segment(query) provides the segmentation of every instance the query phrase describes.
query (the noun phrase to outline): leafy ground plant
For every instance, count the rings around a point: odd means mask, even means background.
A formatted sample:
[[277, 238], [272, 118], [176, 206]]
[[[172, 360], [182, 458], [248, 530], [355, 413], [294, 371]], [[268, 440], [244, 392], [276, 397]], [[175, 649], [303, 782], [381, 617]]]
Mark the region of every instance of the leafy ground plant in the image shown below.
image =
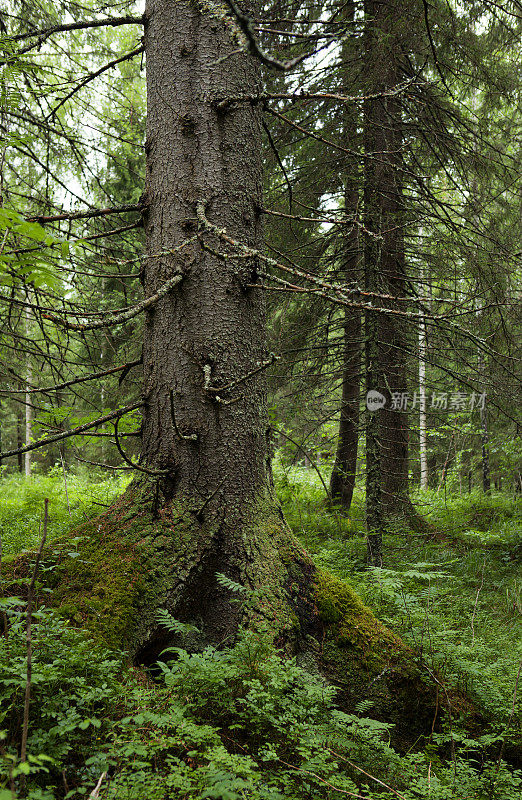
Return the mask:
[[[43, 606], [35, 612], [33, 623], [33, 664], [27, 760], [20, 761], [21, 722], [27, 675], [26, 606], [20, 598], [2, 598], [0, 610], [9, 623], [0, 640], [0, 800], [27, 797], [37, 800], [61, 800], [88, 797], [97, 785], [99, 800], [194, 800], [205, 797], [220, 800], [295, 800], [357, 798], [417, 800], [511, 800], [522, 796], [522, 774], [507, 763], [517, 743], [518, 706], [512, 695], [514, 676], [506, 671], [507, 654], [500, 651], [520, 620], [505, 603], [495, 617], [489, 604], [499, 595], [489, 581], [491, 570], [503, 570], [510, 587], [514, 587], [514, 570], [502, 556], [512, 544], [489, 551], [454, 536], [417, 538], [399, 525], [392, 535], [388, 568], [371, 573], [358, 571], [358, 531], [339, 530], [337, 520], [327, 520], [328, 509], [314, 510], [321, 500], [303, 486], [293, 519], [300, 518], [316, 529], [311, 540], [319, 559], [335, 567], [334, 553], [344, 551], [336, 570], [350, 579], [380, 613], [418, 648], [419, 657], [447, 680], [466, 681], [489, 716], [490, 724], [472, 733], [460, 721], [458, 708], [446, 729], [419, 743], [418, 751], [400, 755], [390, 745], [390, 725], [371, 718], [372, 708], [363, 703], [350, 714], [339, 709], [334, 688], [295, 660], [281, 657], [266, 631], [242, 631], [237, 641], [218, 648], [189, 648], [187, 643], [196, 633], [164, 612], [160, 621], [177, 645], [167, 649], [151, 672], [131, 667], [124, 652], [111, 652]], [[240, 602], [249, 603], [248, 591], [223, 577]], [[495, 626], [489, 636], [483, 628], [489, 613]]]

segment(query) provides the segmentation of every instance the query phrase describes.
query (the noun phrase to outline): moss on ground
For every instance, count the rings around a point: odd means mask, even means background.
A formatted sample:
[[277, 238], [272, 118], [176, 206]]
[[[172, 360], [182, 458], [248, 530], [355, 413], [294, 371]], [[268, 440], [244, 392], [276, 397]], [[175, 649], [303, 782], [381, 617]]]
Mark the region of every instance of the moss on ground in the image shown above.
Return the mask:
[[[412, 653], [397, 636], [382, 624], [348, 584], [318, 569], [289, 530], [270, 497], [257, 504], [236, 540], [236, 561], [228, 562], [219, 524], [203, 524], [180, 503], [174, 500], [157, 510], [149, 486], [133, 485], [107, 512], [45, 548], [39, 589], [52, 589], [43, 602], [52, 604], [63, 616], [113, 648], [124, 648], [141, 663], [154, 663], [170, 641], [155, 619], [157, 609], [166, 609], [182, 620], [198, 623], [203, 617], [205, 630], [217, 632], [214, 641], [230, 641], [230, 633], [240, 622], [272, 631], [277, 645], [290, 653], [304, 652], [324, 675], [339, 686], [339, 705], [351, 712], [361, 700], [371, 701], [371, 716], [397, 724], [398, 740], [411, 744], [418, 734], [430, 730], [434, 719], [434, 694], [422, 681]], [[24, 553], [4, 567], [4, 581], [14, 594], [31, 574], [34, 554]], [[241, 612], [233, 593], [216, 582], [216, 572], [225, 572], [234, 581], [255, 590]]]
[[[142, 491], [129, 489], [108, 511], [73, 531], [71, 535], [56, 540], [44, 549], [39, 579], [40, 594], [45, 603], [53, 606], [65, 617], [111, 647], [128, 649], [132, 653], [152, 625], [155, 610], [164, 606], [176, 572], [176, 564], [183, 554], [202, 547], [209, 534], [194, 518], [175, 505], [154, 515], [149, 501]], [[31, 575], [34, 553], [27, 552], [4, 563], [4, 581], [8, 590], [24, 594], [24, 584]], [[192, 563], [185, 563], [183, 572], [189, 570]], [[47, 599], [42, 592], [51, 589]]]
[[343, 707], [352, 710], [361, 702], [365, 702], [368, 715], [395, 724], [394, 744], [400, 748], [410, 746], [418, 736], [428, 733], [437, 722], [436, 689], [424, 681], [413, 653], [400, 638], [386, 627], [361, 600], [349, 584], [319, 569], [315, 577], [315, 598], [320, 626], [320, 660], [327, 677], [340, 687], [339, 700]]
[[[243, 616], [246, 620], [274, 631], [274, 640], [288, 650], [300, 634], [303, 609], [308, 600], [312, 562], [289, 530], [272, 498], [268, 497], [253, 506], [240, 534], [230, 542], [223, 541], [222, 522], [203, 523], [180, 502], [173, 500], [160, 509], [155, 509], [155, 497], [148, 484], [135, 484], [105, 513], [45, 547], [40, 574], [40, 590], [52, 590], [47, 596], [41, 591], [41, 600], [54, 606], [64, 617], [113, 648], [125, 648], [133, 658], [155, 636], [158, 644], [145, 659], [156, 657], [167, 642], [159, 633], [155, 617], [157, 609], [167, 609], [183, 620], [202, 624], [210, 633], [209, 640], [221, 641], [238, 625], [242, 616], [233, 593], [217, 583], [216, 573], [223, 572], [234, 581], [256, 591]], [[4, 578], [10, 593], [24, 593], [23, 585], [32, 572], [35, 552], [25, 552], [4, 566]]]

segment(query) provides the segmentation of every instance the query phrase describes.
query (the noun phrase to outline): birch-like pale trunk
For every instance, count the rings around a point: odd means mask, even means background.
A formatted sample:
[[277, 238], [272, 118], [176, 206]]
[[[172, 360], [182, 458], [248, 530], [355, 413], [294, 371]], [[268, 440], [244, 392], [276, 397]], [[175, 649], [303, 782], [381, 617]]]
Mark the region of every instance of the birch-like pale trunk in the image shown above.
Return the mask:
[[[26, 357], [25, 377], [26, 381], [25, 406], [25, 446], [30, 445], [32, 437], [33, 419], [32, 395], [30, 391], [33, 381], [33, 372], [32, 367], [31, 354], [27, 352]], [[32, 464], [32, 450], [24, 454], [24, 468], [26, 477], [30, 477]], [[28, 340], [30, 340], [30, 312], [27, 308], [25, 314], [25, 333]], [[29, 293], [26, 299], [30, 300]]]
[[[427, 434], [426, 391], [426, 365], [427, 351], [426, 322], [422, 309], [419, 309], [419, 339], [418, 344], [419, 366], [418, 378], [419, 382], [419, 449], [420, 471], [420, 485], [423, 490], [428, 488]], [[420, 277], [419, 295], [424, 295], [425, 277], [425, 272], [423, 268]]]

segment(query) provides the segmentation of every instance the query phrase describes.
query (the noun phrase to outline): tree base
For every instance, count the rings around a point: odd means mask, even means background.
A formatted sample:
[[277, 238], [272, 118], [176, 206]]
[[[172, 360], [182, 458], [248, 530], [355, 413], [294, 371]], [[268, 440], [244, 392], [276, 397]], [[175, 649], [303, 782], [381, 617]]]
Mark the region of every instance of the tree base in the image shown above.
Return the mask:
[[[242, 530], [233, 536], [219, 521], [203, 523], [180, 502], [173, 501], [158, 510], [147, 483], [133, 485], [112, 508], [65, 539], [51, 543], [45, 553], [45, 583], [53, 592], [41, 596], [70, 621], [115, 648], [125, 648], [134, 664], [149, 666], [155, 662], [164, 648], [179, 643], [157, 620], [157, 610], [168, 610], [176, 619], [196, 625], [203, 634], [194, 645], [196, 649], [210, 643], [218, 647], [232, 644], [240, 624], [272, 631], [276, 646], [318, 671], [339, 687], [339, 703], [345, 710], [353, 711], [359, 702], [366, 701], [363, 713], [395, 724], [395, 744], [403, 750], [437, 724], [436, 689], [425, 684], [410, 649], [366, 608], [350, 586], [317, 569], [290, 531], [272, 497], [254, 507]], [[4, 580], [13, 595], [23, 592], [21, 580], [32, 573], [32, 557], [26, 553], [4, 565]], [[218, 572], [253, 591], [247, 604], [237, 603], [237, 593], [217, 580]]]

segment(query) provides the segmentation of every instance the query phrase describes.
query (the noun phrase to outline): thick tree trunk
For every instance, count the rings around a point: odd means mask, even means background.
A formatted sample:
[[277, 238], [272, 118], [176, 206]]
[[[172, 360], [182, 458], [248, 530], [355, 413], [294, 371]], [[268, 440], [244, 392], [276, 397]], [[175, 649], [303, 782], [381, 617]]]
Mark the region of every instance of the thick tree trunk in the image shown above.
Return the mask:
[[[145, 401], [142, 460], [151, 468], [169, 470], [160, 487], [167, 496], [184, 496], [197, 503], [217, 492], [206, 513], [222, 505], [228, 509], [230, 529], [242, 519], [242, 505], [251, 504], [266, 487], [266, 439], [268, 427], [264, 407], [264, 380], [261, 372], [229, 390], [224, 388], [254, 371], [267, 357], [264, 336], [265, 322], [262, 293], [245, 287], [254, 280], [255, 263], [216, 255], [203, 248], [202, 241], [216, 251], [223, 249], [219, 238], [200, 229], [201, 240], [189, 243], [176, 254], [169, 253], [194, 236], [197, 228], [197, 202], [204, 202], [208, 219], [235, 239], [256, 247], [261, 245], [260, 203], [261, 199], [260, 129], [257, 110], [248, 103], [219, 113], [213, 105], [226, 96], [259, 91], [259, 77], [254, 60], [242, 55], [223, 60], [235, 48], [221, 20], [200, 12], [195, 3], [149, 0], [146, 13], [147, 85], [148, 89], [146, 219], [147, 257], [143, 282], [146, 296], [154, 293], [177, 270], [183, 273], [182, 283], [156, 305], [147, 318], [143, 358]], [[220, 403], [209, 387], [222, 387]]]
[[154, 516], [175, 519], [180, 530], [190, 531], [175, 557], [177, 563], [160, 602], [182, 617], [196, 619], [208, 640], [221, 641], [236, 630], [239, 616], [231, 594], [215, 579], [218, 572], [253, 588], [262, 586], [273, 603], [271, 615], [275, 633], [287, 640], [298, 635], [287, 573], [280, 550], [292, 555], [296, 593], [309, 584], [311, 562], [299, 550], [282, 520], [269, 486], [268, 437], [263, 366], [270, 361], [265, 344], [265, 316], [262, 292], [250, 287], [256, 280], [256, 261], [240, 258], [221, 240], [218, 231], [257, 249], [262, 243], [260, 212], [261, 201], [260, 124], [258, 107], [244, 102], [218, 111], [217, 104], [228, 96], [257, 93], [261, 89], [257, 61], [238, 50], [221, 15], [188, 1], [148, 0], [145, 15], [148, 106], [146, 149], [147, 173], [144, 212], [147, 253], [143, 275], [144, 295], [151, 295], [178, 270], [183, 280], [147, 314], [143, 353], [144, 393], [142, 467], [164, 473], [153, 481], [145, 477], [135, 491]]

